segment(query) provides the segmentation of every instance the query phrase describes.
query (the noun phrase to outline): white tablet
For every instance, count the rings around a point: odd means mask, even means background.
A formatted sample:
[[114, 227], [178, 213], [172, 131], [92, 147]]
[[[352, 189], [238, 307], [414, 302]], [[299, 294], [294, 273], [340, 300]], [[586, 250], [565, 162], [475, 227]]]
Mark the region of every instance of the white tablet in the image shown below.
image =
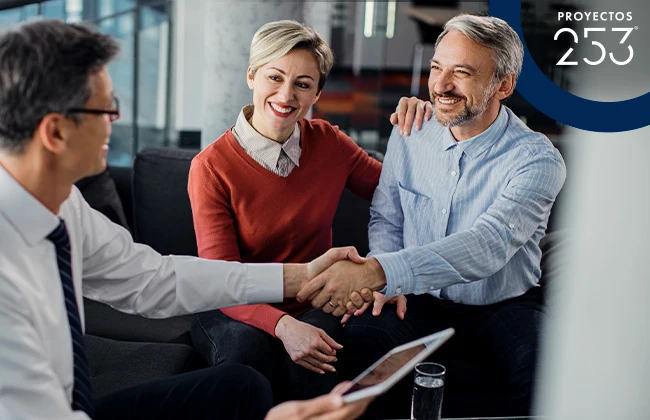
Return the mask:
[[368, 398], [377, 396], [385, 392], [400, 380], [415, 367], [415, 365], [425, 359], [451, 337], [454, 333], [454, 329], [450, 328], [397, 347], [393, 349], [349, 383], [342, 391], [345, 404]]

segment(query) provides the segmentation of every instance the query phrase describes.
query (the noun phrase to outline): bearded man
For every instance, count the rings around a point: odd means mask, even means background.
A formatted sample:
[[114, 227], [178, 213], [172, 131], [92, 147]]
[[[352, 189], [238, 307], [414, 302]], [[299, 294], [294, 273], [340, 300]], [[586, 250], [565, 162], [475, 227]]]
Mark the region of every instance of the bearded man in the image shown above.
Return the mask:
[[[544, 135], [532, 131], [502, 102], [512, 94], [522, 66], [523, 46], [516, 32], [504, 21], [496, 18], [461, 15], [448, 21], [437, 41], [428, 83], [435, 116], [407, 139], [395, 129], [390, 137], [379, 184], [373, 198], [369, 231], [370, 252], [368, 264], [336, 263], [304, 288], [297, 298], [311, 298], [315, 307], [343, 299], [344, 294], [367, 287], [377, 291], [373, 311], [350, 318], [344, 330], [344, 345], [349, 362], [359, 369], [366, 367], [390, 348], [448, 327], [455, 327], [456, 335], [442, 351], [470, 354], [495, 372], [495, 380], [502, 380], [507, 390], [507, 401], [499, 414], [523, 415], [529, 413], [543, 312], [542, 294], [539, 286], [541, 250], [538, 244], [545, 233], [552, 206], [565, 180], [566, 171], [562, 156]], [[370, 412], [384, 417], [408, 415], [409, 395], [398, 397], [389, 394], [379, 398], [375, 404], [390, 403]], [[405, 407], [401, 412], [387, 414], [394, 407]], [[387, 303], [396, 303], [396, 309], [382, 308]], [[311, 294], [322, 287], [316, 298]]]

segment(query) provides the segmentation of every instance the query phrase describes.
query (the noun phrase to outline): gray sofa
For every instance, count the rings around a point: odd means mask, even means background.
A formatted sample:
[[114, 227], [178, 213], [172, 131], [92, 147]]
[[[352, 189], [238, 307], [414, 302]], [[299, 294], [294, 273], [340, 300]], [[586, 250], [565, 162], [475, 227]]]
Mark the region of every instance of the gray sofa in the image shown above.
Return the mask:
[[[103, 174], [82, 182], [80, 188], [91, 205], [108, 215], [112, 219], [130, 229], [136, 241], [150, 246], [162, 254], [197, 255], [190, 205], [187, 190], [187, 177], [191, 160], [198, 151], [162, 148], [150, 148], [139, 152], [132, 168], [111, 168]], [[208, 366], [193, 349], [189, 333], [194, 315], [165, 319], [148, 319], [138, 316], [121, 313], [104, 304], [85, 299], [86, 328], [89, 359], [95, 396], [99, 396], [138, 383]], [[454, 417], [498, 415], [504, 392], [499, 383], [493, 383], [493, 374], [465, 358], [445, 362], [449, 373], [449, 382], [446, 388], [443, 416]], [[363, 256], [368, 251], [367, 228], [369, 217], [369, 203], [346, 190], [342, 195], [333, 224], [333, 246], [354, 245]], [[542, 270], [544, 274], [543, 284], [547, 283], [547, 274], [551, 272], [552, 260], [557, 252], [557, 233], [547, 235], [542, 243], [543, 253]], [[374, 154], [381, 161], [382, 155]]]

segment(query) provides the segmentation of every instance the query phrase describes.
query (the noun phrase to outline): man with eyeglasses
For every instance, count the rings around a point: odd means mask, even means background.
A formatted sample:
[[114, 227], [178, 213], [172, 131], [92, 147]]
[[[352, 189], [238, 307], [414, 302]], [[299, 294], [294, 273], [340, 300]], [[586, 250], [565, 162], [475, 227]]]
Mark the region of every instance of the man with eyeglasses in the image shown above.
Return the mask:
[[[90, 208], [73, 185], [78, 179], [104, 171], [112, 122], [119, 118], [119, 107], [106, 66], [119, 50], [116, 41], [85, 26], [42, 20], [22, 25], [0, 34], [0, 418], [128, 419], [179, 418], [262, 418], [272, 403], [270, 386], [263, 376], [246, 366], [215, 367], [143, 384], [93, 400], [83, 333], [84, 324], [82, 294], [126, 312], [160, 318], [242, 304], [279, 301], [295, 295], [303, 284], [337, 260], [357, 256], [353, 248], [334, 249], [308, 264], [245, 264], [160, 255], [148, 247], [133, 243], [128, 232]], [[302, 418], [328, 412], [333, 419], [359, 416], [366, 403], [343, 406], [342, 398], [334, 393], [311, 401], [287, 403], [271, 411], [270, 418]]]
[[111, 106], [106, 109], [82, 108], [84, 107], [76, 108], [71, 108], [67, 109], [66, 113], [70, 114], [75, 113], [84, 113], [102, 115], [107, 115], [110, 122], [114, 122], [120, 118], [119, 101], [117, 97], [113, 96]]

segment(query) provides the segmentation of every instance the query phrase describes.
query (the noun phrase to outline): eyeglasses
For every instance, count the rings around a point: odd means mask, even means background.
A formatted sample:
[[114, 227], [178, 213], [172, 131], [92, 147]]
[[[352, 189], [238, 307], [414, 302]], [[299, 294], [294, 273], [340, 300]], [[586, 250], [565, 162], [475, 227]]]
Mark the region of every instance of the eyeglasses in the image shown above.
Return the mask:
[[119, 101], [117, 97], [113, 97], [113, 109], [103, 109], [81, 108], [71, 108], [66, 111], [66, 113], [78, 113], [101, 114], [107, 114], [110, 122], [113, 122], [120, 118]]

